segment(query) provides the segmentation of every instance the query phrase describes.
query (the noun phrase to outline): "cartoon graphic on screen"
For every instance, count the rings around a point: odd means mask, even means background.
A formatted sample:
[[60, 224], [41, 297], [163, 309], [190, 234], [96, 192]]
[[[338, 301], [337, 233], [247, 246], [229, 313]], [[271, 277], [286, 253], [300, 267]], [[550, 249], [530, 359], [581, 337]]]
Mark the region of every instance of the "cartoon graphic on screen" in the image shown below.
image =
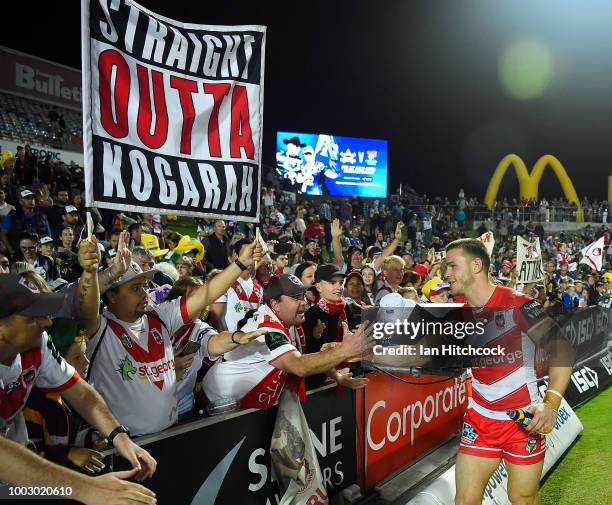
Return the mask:
[[276, 155], [278, 179], [283, 189], [309, 195], [387, 197], [387, 144], [385, 140], [355, 138], [313, 134], [278, 132]]

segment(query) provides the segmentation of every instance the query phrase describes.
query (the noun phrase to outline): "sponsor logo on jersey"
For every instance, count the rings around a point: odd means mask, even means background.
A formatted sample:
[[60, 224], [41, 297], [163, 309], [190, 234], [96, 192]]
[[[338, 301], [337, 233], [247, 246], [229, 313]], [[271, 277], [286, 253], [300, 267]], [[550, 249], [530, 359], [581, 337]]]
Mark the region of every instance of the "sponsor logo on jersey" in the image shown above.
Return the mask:
[[464, 422], [462, 431], [461, 442], [467, 445], [471, 445], [479, 436], [475, 429], [468, 423]]
[[21, 382], [19, 381], [15, 381], [8, 384], [5, 390], [5, 394], [7, 395], [21, 388]]
[[152, 377], [157, 378], [165, 372], [172, 370], [175, 370], [175, 363], [174, 359], [170, 359], [172, 360], [161, 362], [160, 364], [152, 366], [148, 365], [143, 365], [138, 368], [138, 374], [140, 379], [147, 379], [148, 377]]
[[527, 454], [531, 454], [536, 450], [537, 444], [537, 439], [535, 438], [529, 438], [526, 445], [526, 450]]
[[115, 371], [119, 372], [123, 381], [130, 381], [134, 380], [132, 376], [137, 372], [137, 370], [132, 362], [126, 354], [124, 359], [119, 362], [119, 368]]
[[240, 313], [243, 309], [243, 305], [239, 302], [237, 303], [236, 303], [234, 307], [234, 311], [237, 313]]
[[36, 375], [36, 371], [34, 367], [33, 365], [21, 373], [24, 381], [26, 385], [28, 385], [34, 382]]

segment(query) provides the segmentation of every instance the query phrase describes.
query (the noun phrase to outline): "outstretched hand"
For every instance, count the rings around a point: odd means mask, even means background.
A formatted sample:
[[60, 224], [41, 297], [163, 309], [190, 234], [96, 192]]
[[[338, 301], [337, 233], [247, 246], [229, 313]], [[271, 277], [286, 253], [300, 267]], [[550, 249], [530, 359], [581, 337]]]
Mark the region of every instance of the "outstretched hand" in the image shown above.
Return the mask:
[[120, 233], [115, 259], [111, 267], [111, 272], [114, 278], [117, 278], [123, 275], [127, 271], [131, 264], [132, 260], [132, 254], [129, 247], [130, 239], [130, 234], [126, 229]]

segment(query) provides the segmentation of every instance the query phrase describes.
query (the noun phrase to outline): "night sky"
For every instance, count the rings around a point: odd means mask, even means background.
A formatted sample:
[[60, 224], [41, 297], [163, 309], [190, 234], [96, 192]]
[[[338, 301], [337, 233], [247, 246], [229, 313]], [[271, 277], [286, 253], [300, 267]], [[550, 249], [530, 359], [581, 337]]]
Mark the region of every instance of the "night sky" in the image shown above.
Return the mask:
[[[266, 51], [263, 161], [273, 164], [276, 130], [322, 133], [389, 139], [389, 188], [408, 183], [419, 192], [454, 196], [462, 186], [468, 196], [483, 197], [489, 178], [500, 159], [509, 152], [521, 155], [530, 169], [543, 153], [559, 157], [575, 184], [579, 197], [602, 199], [607, 197], [607, 178], [612, 166], [612, 2], [601, 0], [576, 1], [426, 0], [312, 0], [308, 2], [249, 2], [241, 0], [206, 2], [180, 0], [140, 1], [143, 6], [179, 21], [213, 24], [262, 24], [268, 26]], [[37, 2], [23, 12], [24, 2], [3, 2], [4, 29], [0, 35], [0, 44], [61, 63], [80, 68], [80, 3], [74, 2]], [[552, 171], [546, 172], [540, 190], [549, 197], [562, 195]], [[518, 197], [516, 177], [507, 175], [500, 193]]]

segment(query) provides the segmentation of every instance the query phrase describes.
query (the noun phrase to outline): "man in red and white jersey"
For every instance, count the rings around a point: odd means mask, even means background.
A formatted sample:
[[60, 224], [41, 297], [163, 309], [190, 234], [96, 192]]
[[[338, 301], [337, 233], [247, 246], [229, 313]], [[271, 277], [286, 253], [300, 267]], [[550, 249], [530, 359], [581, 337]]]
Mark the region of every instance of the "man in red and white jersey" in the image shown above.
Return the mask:
[[[445, 278], [450, 284], [452, 294], [464, 296], [476, 319], [485, 324], [485, 331], [478, 345], [485, 347], [501, 346], [505, 353], [500, 364], [473, 368], [473, 396], [465, 416], [460, 446], [456, 464], [456, 505], [481, 504], [485, 487], [503, 457], [508, 474], [508, 496], [513, 505], [530, 505], [535, 503], [546, 449], [543, 434], [550, 433], [554, 427], [561, 398], [569, 382], [572, 367], [568, 365], [569, 356], [561, 357], [558, 353], [559, 349], [571, 352], [562, 342], [552, 353], [549, 370], [549, 386], [543, 402], [539, 400], [535, 371], [535, 345], [542, 342], [555, 325], [538, 302], [512, 289], [491, 284], [488, 279], [490, 260], [485, 246], [478, 239], [460, 239], [449, 244], [446, 249], [446, 269]], [[531, 421], [525, 429], [507, 417], [506, 410], [519, 408], [528, 409], [534, 414]]]
[[143, 435], [161, 431], [177, 422], [177, 385], [172, 335], [183, 326], [192, 322], [210, 302], [224, 293], [240, 274], [249, 268], [261, 255], [261, 250], [253, 244], [244, 248], [240, 257], [208, 283], [192, 291], [189, 295], [148, 308], [147, 283], [154, 271], [143, 272], [136, 263], [132, 263], [124, 274], [105, 292], [106, 309], [100, 317], [96, 304], [99, 298], [98, 290], [90, 290], [89, 307], [86, 328], [90, 336], [87, 353], [91, 362], [88, 379], [106, 400], [112, 410], [129, 432], [135, 435]]
[[[241, 274], [232, 284], [227, 291], [210, 306], [210, 310], [216, 327], [221, 330], [225, 329], [232, 332], [237, 330], [238, 324], [249, 310], [256, 309], [261, 305], [263, 298], [263, 290], [257, 279], [253, 279], [251, 275], [252, 267], [250, 267]], [[241, 239], [232, 246], [232, 255], [231, 260], [234, 261], [240, 256], [244, 248], [249, 247], [249, 242], [245, 239]]]
[[304, 354], [306, 341], [301, 327], [307, 305], [304, 294], [306, 289], [298, 278], [289, 274], [283, 274], [271, 280], [264, 293], [265, 304], [260, 307], [241, 329], [245, 331], [265, 330], [266, 334], [225, 354], [224, 361], [215, 364], [202, 381], [203, 389], [208, 399], [214, 401], [224, 398], [238, 399], [243, 408], [269, 408], [276, 402], [285, 385], [296, 388], [299, 393], [305, 393], [303, 377], [328, 372], [340, 363], [359, 355], [365, 350], [367, 343], [361, 328], [352, 334], [346, 326], [342, 342], [320, 352]]
[[[68, 401], [83, 418], [93, 426], [113, 444], [121, 455], [130, 461], [141, 480], [155, 472], [156, 463], [149, 453], [132, 442], [127, 434], [121, 432], [119, 424], [101, 397], [57, 352], [43, 330], [52, 324], [49, 316], [59, 312], [66, 300], [62, 294], [36, 293], [29, 290], [19, 276], [5, 274], [0, 276], [0, 363], [0, 437], [5, 437], [23, 443], [27, 441], [27, 434], [21, 413], [33, 386], [48, 391], [58, 391]], [[85, 272], [97, 271], [99, 254], [96, 241], [83, 240], [80, 246], [79, 260]], [[54, 479], [55, 470], [49, 466], [49, 482], [62, 482]], [[99, 471], [104, 465], [94, 463], [90, 471]], [[76, 292], [81, 295], [83, 288], [83, 277]]]

